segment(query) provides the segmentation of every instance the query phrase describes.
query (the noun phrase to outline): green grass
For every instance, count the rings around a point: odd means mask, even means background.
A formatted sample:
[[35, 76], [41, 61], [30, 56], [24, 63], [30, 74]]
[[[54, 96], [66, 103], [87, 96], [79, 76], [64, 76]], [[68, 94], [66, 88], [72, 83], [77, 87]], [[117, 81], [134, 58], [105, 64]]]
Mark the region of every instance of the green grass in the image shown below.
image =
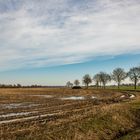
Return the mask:
[[[120, 86], [119, 90], [135, 90], [133, 86]], [[116, 86], [111, 86], [107, 87], [107, 89], [118, 89], [118, 87]], [[136, 90], [140, 91], [140, 85], [139, 87], [138, 85]]]
[[[106, 86], [106, 88], [104, 89], [109, 90], [114, 90], [125, 91], [129, 90], [130, 91], [140, 91], [140, 86], [137, 86], [137, 90], [136, 88], [135, 90], [133, 86], [121, 86], [120, 85], [119, 90], [117, 86]], [[99, 87], [100, 88], [94, 87], [89, 87], [89, 89], [94, 89], [98, 90], [96, 89], [101, 90], [99, 89], [103, 90], [103, 88]]]

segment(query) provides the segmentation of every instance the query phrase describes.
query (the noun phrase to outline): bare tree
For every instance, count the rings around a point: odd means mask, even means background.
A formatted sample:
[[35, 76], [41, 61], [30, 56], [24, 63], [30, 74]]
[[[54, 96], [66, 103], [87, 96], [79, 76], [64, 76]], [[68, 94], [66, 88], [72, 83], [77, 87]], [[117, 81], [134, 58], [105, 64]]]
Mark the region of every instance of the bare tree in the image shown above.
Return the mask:
[[79, 80], [76, 79], [74, 82], [75, 85], [78, 86], [79, 86], [80, 83]]
[[20, 88], [22, 87], [21, 84], [17, 84], [17, 87]]
[[88, 89], [89, 84], [92, 83], [92, 80], [89, 74], [86, 74], [83, 78], [83, 82], [86, 86]]
[[134, 89], [136, 89], [138, 81], [139, 81], [140, 77], [140, 67], [133, 67], [135, 68], [131, 68], [128, 73], [129, 78], [134, 82]]
[[111, 81], [111, 76], [108, 74], [104, 72], [100, 72], [99, 76], [100, 74], [100, 79], [103, 85], [104, 90], [105, 88], [107, 83]]
[[125, 70], [121, 68], [117, 68], [113, 70], [112, 78], [116, 83], [117, 81], [118, 86], [118, 90], [119, 89], [121, 82], [121, 81], [125, 80], [125, 79], [127, 75], [125, 71], [123, 71]]
[[100, 74], [96, 74], [93, 78], [94, 82], [95, 81], [97, 88], [102, 85], [101, 84]]
[[72, 87], [73, 85], [69, 80], [66, 84], [67, 87]]

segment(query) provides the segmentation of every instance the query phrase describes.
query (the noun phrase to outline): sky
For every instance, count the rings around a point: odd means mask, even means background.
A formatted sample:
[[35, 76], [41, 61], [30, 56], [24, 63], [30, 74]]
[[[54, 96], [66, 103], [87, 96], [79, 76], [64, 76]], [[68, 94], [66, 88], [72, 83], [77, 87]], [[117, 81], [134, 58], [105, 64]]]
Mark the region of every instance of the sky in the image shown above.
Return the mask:
[[131, 67], [140, 65], [140, 0], [0, 0], [0, 75], [0, 83], [11, 84], [19, 83], [25, 85], [37, 84], [48, 85], [64, 85], [68, 80], [73, 81], [77, 79], [81, 80], [84, 74], [88, 73], [92, 76], [100, 71], [111, 73], [114, 68], [121, 67], [128, 71]]

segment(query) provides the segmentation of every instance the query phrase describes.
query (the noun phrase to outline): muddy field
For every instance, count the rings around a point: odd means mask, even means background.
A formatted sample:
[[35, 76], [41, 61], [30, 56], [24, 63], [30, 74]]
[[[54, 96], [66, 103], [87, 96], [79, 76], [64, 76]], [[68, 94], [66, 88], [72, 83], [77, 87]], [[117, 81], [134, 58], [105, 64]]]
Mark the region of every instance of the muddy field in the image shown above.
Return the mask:
[[[135, 92], [122, 91], [124, 92], [109, 90], [86, 90], [80, 89], [82, 90], [62, 89], [46, 89], [36, 88], [34, 89], [0, 89], [0, 138], [5, 140], [6, 139], [67, 139], [86, 139], [91, 138], [100, 139], [104, 137], [104, 135], [97, 135], [96, 131], [89, 129], [87, 133], [86, 130], [78, 130], [83, 128], [82, 125], [90, 119], [96, 118], [100, 114], [104, 114], [104, 112], [112, 112], [109, 114], [113, 114], [114, 108], [120, 112], [125, 110], [129, 107], [131, 102], [139, 101], [139, 93]], [[129, 122], [132, 123], [132, 129], [138, 123], [136, 122]], [[115, 138], [114, 133], [108, 138]]]

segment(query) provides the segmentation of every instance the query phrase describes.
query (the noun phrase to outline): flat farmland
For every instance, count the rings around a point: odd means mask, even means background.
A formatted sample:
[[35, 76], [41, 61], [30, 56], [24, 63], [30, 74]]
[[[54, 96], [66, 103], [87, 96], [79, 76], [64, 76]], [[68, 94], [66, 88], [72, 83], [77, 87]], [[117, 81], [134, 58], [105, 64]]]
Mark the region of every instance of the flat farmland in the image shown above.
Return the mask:
[[31, 139], [44, 140], [58, 140], [63, 139], [70, 140], [101, 139], [121, 139], [130, 138], [139, 139], [140, 137], [139, 125], [140, 109], [140, 93], [135, 91], [127, 91], [105, 90], [90, 89], [88, 90], [84, 89], [76, 90], [65, 88], [15, 88], [11, 89], [0, 89], [0, 138], [4, 140], [7, 139], [13, 139], [11, 140], [20, 139], [27, 140]]

